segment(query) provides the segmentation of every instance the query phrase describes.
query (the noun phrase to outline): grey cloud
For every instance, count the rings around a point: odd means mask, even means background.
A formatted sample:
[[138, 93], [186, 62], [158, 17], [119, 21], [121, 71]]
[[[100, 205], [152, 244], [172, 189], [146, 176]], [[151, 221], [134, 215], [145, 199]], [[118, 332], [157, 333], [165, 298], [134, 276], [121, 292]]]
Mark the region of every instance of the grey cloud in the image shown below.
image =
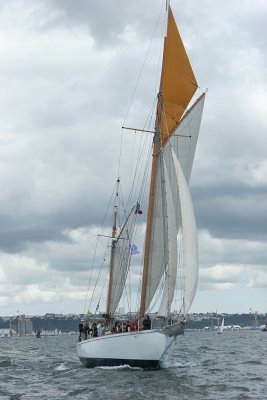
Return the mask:
[[267, 193], [267, 186], [252, 187], [240, 182], [233, 183], [229, 185], [223, 182], [221, 185], [213, 182], [212, 186], [205, 185], [201, 187], [193, 186], [192, 190], [196, 212], [196, 216], [199, 228], [208, 230], [216, 237], [237, 239], [236, 238], [244, 239], [259, 240], [266, 235], [267, 217], [267, 205], [266, 201]]
[[[146, 53], [157, 18], [164, 1], [93, 1], [50, 0], [41, 2], [11, 1], [0, 3], [2, 32], [9, 42], [8, 51], [1, 54], [0, 135], [0, 178], [2, 190], [0, 194], [0, 249], [10, 254], [27, 255], [41, 263], [47, 262], [48, 271], [61, 276], [68, 273], [73, 284], [84, 286], [94, 245], [79, 246], [63, 232], [73, 229], [96, 226], [102, 218], [117, 175], [121, 127]], [[191, 186], [199, 229], [205, 229], [221, 242], [225, 239], [265, 242], [266, 238], [266, 179], [256, 180], [253, 174], [256, 164], [266, 160], [265, 140], [266, 124], [265, 101], [267, 92], [265, 79], [266, 75], [266, 7], [262, 1], [221, 3], [208, 0], [191, 0], [182, 8], [173, 3], [174, 13], [200, 85], [209, 88], [191, 181]], [[160, 64], [158, 53], [153, 47], [149, 56], [157, 54], [156, 61], [146, 63], [127, 122], [141, 128], [156, 93], [154, 77]], [[264, 246], [257, 251], [241, 248], [240, 255], [226, 244], [221, 246], [221, 251], [209, 249], [203, 264], [214, 265], [218, 262], [261, 264], [266, 266], [266, 253]], [[129, 181], [130, 172], [125, 165], [132, 154], [132, 134], [128, 133], [123, 135], [123, 141], [127, 142], [122, 161], [122, 182]], [[159, 29], [156, 33], [156, 43], [159, 50], [161, 35]], [[134, 267], [139, 271], [140, 258], [133, 259]], [[21, 44], [20, 40], [22, 33], [27, 40]], [[148, 206], [144, 200], [144, 215]]]

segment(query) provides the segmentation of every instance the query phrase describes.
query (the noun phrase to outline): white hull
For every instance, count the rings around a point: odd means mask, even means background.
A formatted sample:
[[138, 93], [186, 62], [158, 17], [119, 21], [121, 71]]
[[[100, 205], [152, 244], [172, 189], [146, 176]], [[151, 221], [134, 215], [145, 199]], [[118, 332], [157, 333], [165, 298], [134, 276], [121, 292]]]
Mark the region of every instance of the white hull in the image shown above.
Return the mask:
[[117, 334], [112, 334], [100, 337], [88, 339], [77, 344], [77, 349], [78, 355], [83, 365], [87, 367], [106, 366], [113, 366], [128, 365], [133, 367], [152, 368], [158, 368], [161, 358], [171, 351], [175, 343], [175, 338], [153, 330], [147, 331], [133, 332]]

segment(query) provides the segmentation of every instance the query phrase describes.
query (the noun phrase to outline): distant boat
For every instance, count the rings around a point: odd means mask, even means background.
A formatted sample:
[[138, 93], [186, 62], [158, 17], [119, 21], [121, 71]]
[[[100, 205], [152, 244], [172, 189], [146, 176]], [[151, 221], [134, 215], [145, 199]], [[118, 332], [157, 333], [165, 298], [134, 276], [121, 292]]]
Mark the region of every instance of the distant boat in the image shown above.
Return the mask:
[[224, 317], [222, 320], [221, 326], [218, 327], [217, 333], [220, 334], [223, 332], [224, 328]]
[[[165, 40], [160, 88], [157, 101], [153, 147], [150, 188], [141, 290], [140, 291], [139, 308], [132, 322], [136, 327], [128, 331], [118, 330], [116, 334], [109, 334], [80, 341], [77, 345], [78, 356], [85, 367], [125, 365], [157, 368], [163, 355], [169, 354], [174, 346], [176, 337], [184, 333], [185, 319], [196, 292], [198, 277], [198, 261], [197, 230], [193, 207], [188, 187], [199, 130], [205, 95], [203, 92], [191, 107], [187, 108], [198, 86], [171, 11], [169, 6], [167, 33]], [[126, 212], [124, 222], [120, 215], [120, 208], [123, 201], [118, 197], [120, 193], [120, 181], [118, 177], [115, 194], [112, 232], [109, 245], [111, 250], [106, 298], [105, 329], [113, 333], [113, 324], [116, 319], [116, 312], [125, 287], [131, 256], [138, 252], [133, 239], [141, 211], [138, 201]], [[146, 324], [154, 304], [156, 312], [146, 328]], [[172, 315], [171, 306], [176, 298], [176, 314]], [[176, 283], [178, 276], [182, 277], [181, 289]], [[176, 239], [181, 237], [182, 244]], [[183, 247], [183, 251], [179, 250], [179, 245]], [[143, 323], [144, 329], [140, 328]]]
[[17, 334], [13, 329], [7, 328], [3, 328], [5, 329], [0, 329], [0, 338], [9, 338], [17, 336]]

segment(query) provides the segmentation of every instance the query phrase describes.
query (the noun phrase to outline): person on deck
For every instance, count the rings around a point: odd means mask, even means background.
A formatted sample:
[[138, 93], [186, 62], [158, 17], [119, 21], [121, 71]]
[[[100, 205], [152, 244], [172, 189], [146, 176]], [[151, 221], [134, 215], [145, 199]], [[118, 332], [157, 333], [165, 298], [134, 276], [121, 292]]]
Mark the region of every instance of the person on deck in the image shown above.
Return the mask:
[[100, 322], [97, 326], [98, 336], [103, 336], [105, 333], [105, 329], [102, 323]]
[[84, 322], [83, 327], [83, 332], [84, 340], [87, 340], [87, 336], [88, 338], [90, 328], [89, 327], [89, 323]]
[[130, 324], [129, 326], [129, 321], [125, 321], [127, 322], [123, 323], [123, 332], [129, 332], [129, 328]]
[[79, 324], [79, 341], [83, 340], [82, 339], [83, 328], [83, 324], [84, 320], [81, 320]]
[[151, 328], [151, 321], [149, 316], [147, 315], [146, 315], [143, 321], [143, 329], [146, 330], [150, 330]]
[[138, 325], [135, 319], [133, 319], [130, 324], [130, 332], [138, 330]]
[[122, 329], [120, 323], [117, 323], [116, 328], [116, 333], [121, 333], [122, 331]]
[[98, 332], [96, 323], [93, 323], [92, 326], [91, 330], [92, 328], [92, 337], [97, 337], [98, 336]]

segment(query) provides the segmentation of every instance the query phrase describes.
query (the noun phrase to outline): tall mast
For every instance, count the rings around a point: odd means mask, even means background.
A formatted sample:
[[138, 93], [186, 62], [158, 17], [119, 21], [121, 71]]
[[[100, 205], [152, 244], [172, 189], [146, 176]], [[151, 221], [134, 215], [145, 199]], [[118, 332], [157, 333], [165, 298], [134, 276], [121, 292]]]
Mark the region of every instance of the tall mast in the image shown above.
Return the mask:
[[164, 41], [164, 45], [160, 87], [160, 92], [158, 96], [157, 110], [153, 150], [153, 155], [150, 186], [147, 225], [144, 255], [144, 264], [140, 308], [140, 314], [144, 315], [146, 308], [151, 300], [147, 288], [150, 283], [150, 278], [148, 275], [154, 269], [150, 262], [151, 241], [153, 243], [152, 231], [153, 221], [153, 211], [155, 200], [155, 187], [159, 156], [160, 152], [176, 129], [196, 90], [198, 85], [180, 35], [175, 22], [168, 0], [166, 0], [166, 6], [168, 15], [166, 35]]
[[161, 136], [159, 128], [159, 123], [161, 112], [161, 93], [159, 93], [158, 96], [157, 114], [155, 126], [155, 132], [153, 140], [152, 168], [151, 172], [150, 189], [149, 197], [148, 212], [146, 234], [145, 246], [144, 257], [144, 263], [141, 294], [140, 311], [140, 315], [144, 315], [145, 311], [147, 282], [148, 278], [149, 255], [150, 251], [150, 246], [152, 227], [152, 221], [154, 201], [155, 192], [155, 188], [156, 174], [158, 158], [161, 146]]
[[116, 227], [117, 221], [117, 211], [118, 195], [118, 191], [120, 180], [118, 177], [117, 182], [116, 199], [114, 209], [113, 219], [112, 236], [111, 255], [110, 259], [109, 272], [109, 283], [108, 288], [107, 303], [106, 312], [109, 316], [110, 312], [110, 308], [111, 292], [113, 281], [114, 260], [115, 249], [117, 240], [116, 241], [117, 225]]
[[[162, 144], [162, 136], [160, 130], [160, 124], [162, 113], [162, 94], [161, 90], [162, 82], [162, 76], [161, 76], [160, 91], [158, 95], [157, 109], [155, 125], [155, 132], [153, 140], [153, 146], [152, 163], [150, 185], [149, 199], [148, 210], [147, 223], [145, 244], [144, 257], [144, 263], [143, 272], [141, 293], [140, 310], [140, 314], [144, 316], [146, 306], [147, 290], [148, 272], [149, 266], [150, 246], [152, 230], [152, 220], [154, 204], [155, 190], [156, 175], [158, 159], [159, 154]], [[165, 44], [166, 38], [165, 36], [164, 45], [162, 66], [162, 70], [161, 74], [163, 73], [164, 58], [165, 50]], [[170, 0], [166, 0], [166, 7], [167, 15], [169, 15], [169, 4]], [[168, 20], [167, 23], [168, 26]]]

